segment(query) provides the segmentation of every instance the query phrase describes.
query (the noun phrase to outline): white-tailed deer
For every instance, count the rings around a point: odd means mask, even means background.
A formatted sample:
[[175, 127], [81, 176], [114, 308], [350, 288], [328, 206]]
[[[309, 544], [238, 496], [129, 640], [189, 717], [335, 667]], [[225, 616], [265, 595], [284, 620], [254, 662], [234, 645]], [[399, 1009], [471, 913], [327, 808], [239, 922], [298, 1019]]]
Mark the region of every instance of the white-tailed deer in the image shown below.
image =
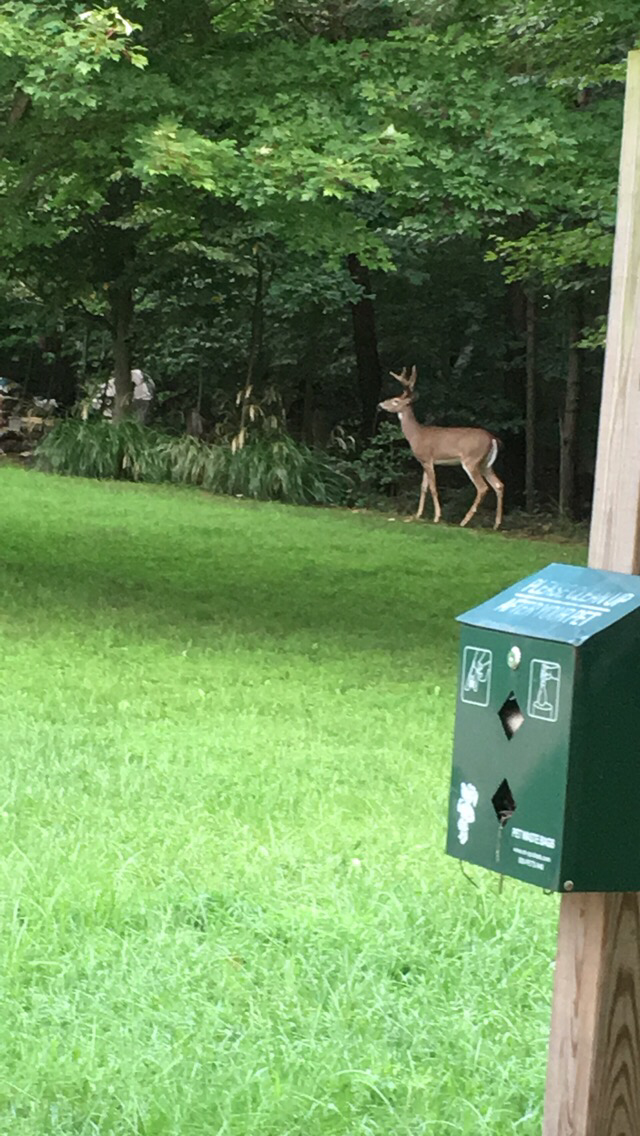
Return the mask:
[[398, 415], [403, 433], [424, 471], [416, 520], [423, 514], [427, 489], [429, 489], [434, 505], [436, 524], [441, 518], [441, 509], [438, 497], [435, 473], [435, 465], [461, 465], [476, 488], [476, 498], [460, 524], [464, 527], [473, 516], [491, 486], [496, 494], [497, 504], [494, 530], [500, 526], [502, 519], [504, 486], [492, 469], [499, 447], [498, 439], [487, 430], [475, 427], [440, 427], [423, 425], [417, 421], [411, 405], [415, 398], [414, 389], [417, 378], [417, 371], [414, 365], [409, 376], [405, 367], [401, 374], [389, 373], [406, 388], [402, 394], [379, 403], [379, 408]]

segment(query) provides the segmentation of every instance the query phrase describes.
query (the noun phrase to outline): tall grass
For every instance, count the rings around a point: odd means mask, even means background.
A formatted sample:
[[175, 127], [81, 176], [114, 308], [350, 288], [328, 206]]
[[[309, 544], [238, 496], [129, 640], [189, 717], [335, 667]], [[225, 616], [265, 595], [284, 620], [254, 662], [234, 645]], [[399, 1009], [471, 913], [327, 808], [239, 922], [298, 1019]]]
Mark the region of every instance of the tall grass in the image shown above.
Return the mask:
[[336, 462], [323, 454], [296, 443], [292, 438], [284, 436], [258, 439], [250, 442], [234, 453], [228, 467], [226, 482], [228, 492], [262, 500], [273, 500], [299, 504], [330, 504], [344, 502], [349, 485], [348, 477], [337, 468]]
[[0, 1023], [0, 1134], [17, 1136], [540, 1136], [557, 901], [535, 889], [470, 868], [471, 881], [443, 854], [457, 655], [456, 613], [550, 560], [583, 559], [583, 550], [454, 529], [388, 523], [383, 518], [207, 497], [172, 487], [76, 481], [0, 468], [3, 535], [0, 552], [0, 619], [7, 663], [0, 689]]
[[216, 493], [298, 504], [339, 504], [346, 500], [351, 482], [342, 465], [335, 459], [297, 443], [288, 435], [260, 436], [250, 439], [243, 448], [235, 451], [223, 444], [211, 445], [187, 436], [173, 437], [128, 421], [116, 424], [105, 422], [82, 422], [70, 419], [59, 424], [45, 438], [38, 448], [36, 461], [39, 468], [48, 472], [93, 478], [157, 482], [166, 481], [203, 488]]
[[56, 425], [43, 439], [36, 450], [36, 464], [40, 469], [55, 473], [103, 480], [123, 478], [128, 480], [158, 482], [169, 478], [168, 456], [163, 445], [163, 435], [129, 420], [114, 424], [106, 420], [90, 421], [67, 419]]

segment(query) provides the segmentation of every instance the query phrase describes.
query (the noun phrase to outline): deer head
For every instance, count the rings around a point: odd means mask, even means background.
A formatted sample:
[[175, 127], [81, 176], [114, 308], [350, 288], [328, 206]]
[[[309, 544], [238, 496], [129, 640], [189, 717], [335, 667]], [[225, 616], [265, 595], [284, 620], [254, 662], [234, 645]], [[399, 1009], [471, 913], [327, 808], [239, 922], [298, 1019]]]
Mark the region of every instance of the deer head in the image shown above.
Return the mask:
[[404, 366], [401, 374], [390, 372], [391, 376], [401, 383], [404, 388], [403, 394], [391, 398], [379, 403], [379, 408], [392, 413], [399, 413], [406, 409], [415, 399], [414, 389], [417, 379], [417, 369], [415, 365], [411, 369], [411, 374], [407, 374], [407, 368]]

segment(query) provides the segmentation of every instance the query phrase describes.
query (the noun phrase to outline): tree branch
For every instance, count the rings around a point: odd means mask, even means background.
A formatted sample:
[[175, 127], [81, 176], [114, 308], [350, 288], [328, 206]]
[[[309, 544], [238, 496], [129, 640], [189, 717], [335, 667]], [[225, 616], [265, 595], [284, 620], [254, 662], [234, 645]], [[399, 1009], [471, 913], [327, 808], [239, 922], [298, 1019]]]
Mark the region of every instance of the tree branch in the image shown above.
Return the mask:
[[98, 325], [102, 328], [106, 328], [110, 331], [113, 331], [113, 325], [107, 316], [94, 313], [90, 311], [80, 299], [76, 299], [72, 305], [72, 310], [75, 308], [79, 309], [82, 316], [91, 322]]

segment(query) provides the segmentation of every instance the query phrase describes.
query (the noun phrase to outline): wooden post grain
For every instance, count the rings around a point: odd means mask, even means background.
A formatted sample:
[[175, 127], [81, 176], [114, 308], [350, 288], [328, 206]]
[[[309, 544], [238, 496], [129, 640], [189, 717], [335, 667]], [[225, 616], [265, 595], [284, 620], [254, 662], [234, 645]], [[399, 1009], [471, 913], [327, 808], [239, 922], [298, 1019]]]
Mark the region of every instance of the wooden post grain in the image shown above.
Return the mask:
[[[544, 1136], [640, 1136], [640, 893], [611, 894], [593, 893], [563, 896], [561, 903], [544, 1120]], [[619, 184], [619, 193], [589, 555], [591, 567], [640, 574], [640, 50], [629, 54]], [[603, 760], [616, 760], [613, 755], [603, 755]]]

